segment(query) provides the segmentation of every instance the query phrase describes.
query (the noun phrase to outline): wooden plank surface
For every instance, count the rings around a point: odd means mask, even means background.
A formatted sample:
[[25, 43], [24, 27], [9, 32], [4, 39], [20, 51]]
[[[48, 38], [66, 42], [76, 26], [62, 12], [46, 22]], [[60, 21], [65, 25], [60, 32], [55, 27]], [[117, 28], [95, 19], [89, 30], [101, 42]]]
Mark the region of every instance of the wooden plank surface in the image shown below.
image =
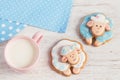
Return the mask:
[[[7, 42], [0, 44], [0, 80], [120, 80], [120, 26], [120, 11], [119, 7], [120, 1], [118, 0], [74, 0], [74, 2], [71, 15], [69, 22], [68, 28], [66, 33], [62, 34], [57, 33], [44, 30], [36, 28], [30, 27], [25, 28], [19, 35], [25, 35], [29, 37], [33, 37], [32, 36], [35, 32], [40, 31], [44, 34], [44, 37], [42, 41], [41, 40], [40, 48], [41, 52], [40, 55], [40, 59], [38, 63], [34, 69], [26, 73], [20, 73], [12, 71], [5, 62], [3, 56], [4, 52], [4, 48]], [[89, 57], [88, 62], [84, 70], [81, 71], [81, 74], [77, 75], [74, 75], [70, 77], [65, 77], [57, 73], [51, 69], [49, 64], [50, 60], [50, 56], [49, 56], [51, 48], [56, 42], [65, 38], [66, 38], [79, 41], [83, 44], [84, 48], [87, 53]], [[94, 47], [85, 45], [81, 39], [79, 35], [79, 25], [80, 25], [83, 18], [85, 16], [95, 12], [101, 12], [112, 18], [114, 22], [114, 30], [113, 28], [114, 35], [113, 39], [108, 43], [100, 47]]]

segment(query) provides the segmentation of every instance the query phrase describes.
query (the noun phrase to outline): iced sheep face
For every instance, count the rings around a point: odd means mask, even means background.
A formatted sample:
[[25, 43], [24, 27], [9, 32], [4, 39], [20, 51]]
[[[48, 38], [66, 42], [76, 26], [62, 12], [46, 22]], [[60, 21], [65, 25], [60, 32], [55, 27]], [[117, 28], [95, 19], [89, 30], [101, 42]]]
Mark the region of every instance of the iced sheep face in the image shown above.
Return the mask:
[[100, 22], [96, 22], [91, 20], [91, 21], [88, 22], [87, 25], [90, 29], [93, 35], [99, 37], [97, 36], [102, 36], [106, 30], [109, 31], [110, 30], [110, 26], [108, 24]]
[[77, 49], [73, 50], [74, 51], [70, 52], [66, 55], [62, 56], [62, 62], [67, 62], [73, 65], [78, 63], [79, 59], [80, 59], [79, 54], [79, 50], [75, 50]]

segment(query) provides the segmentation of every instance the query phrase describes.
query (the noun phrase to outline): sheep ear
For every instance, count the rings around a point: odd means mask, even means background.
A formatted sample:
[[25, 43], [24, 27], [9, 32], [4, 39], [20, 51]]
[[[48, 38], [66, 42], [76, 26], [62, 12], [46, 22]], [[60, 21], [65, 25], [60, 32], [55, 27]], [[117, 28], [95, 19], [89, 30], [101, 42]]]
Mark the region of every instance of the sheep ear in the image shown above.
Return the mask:
[[107, 24], [106, 23], [105, 28], [107, 31], [111, 30], [109, 25]]
[[67, 57], [63, 56], [61, 59], [62, 62], [66, 63], [67, 61]]
[[87, 21], [87, 26], [90, 27], [92, 27], [94, 22], [91, 20], [88, 22]]

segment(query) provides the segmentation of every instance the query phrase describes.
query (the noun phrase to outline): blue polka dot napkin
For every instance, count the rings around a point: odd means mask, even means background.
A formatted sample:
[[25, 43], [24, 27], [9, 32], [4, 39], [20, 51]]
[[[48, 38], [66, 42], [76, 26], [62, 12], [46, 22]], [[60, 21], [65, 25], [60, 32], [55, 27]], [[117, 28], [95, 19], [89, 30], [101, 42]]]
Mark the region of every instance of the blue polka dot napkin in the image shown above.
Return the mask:
[[24, 27], [28, 26], [22, 23], [16, 22], [14, 22], [9, 20], [3, 19], [0, 18], [0, 43], [4, 41], [8, 40], [18, 33], [23, 29], [24, 29]]
[[62, 33], [66, 31], [66, 29], [68, 21], [70, 14], [71, 9], [73, 0], [0, 0], [0, 17], [2, 18], [11, 20], [16, 21], [27, 24], [40, 28], [48, 30]]
[[69, 18], [72, 5], [73, 0], [0, 0], [0, 42], [2, 42], [10, 39], [11, 38], [23, 29], [24, 29], [25, 25], [25, 24], [37, 27], [38, 28], [45, 29], [51, 31], [62, 33], [64, 33], [66, 30], [67, 25]]

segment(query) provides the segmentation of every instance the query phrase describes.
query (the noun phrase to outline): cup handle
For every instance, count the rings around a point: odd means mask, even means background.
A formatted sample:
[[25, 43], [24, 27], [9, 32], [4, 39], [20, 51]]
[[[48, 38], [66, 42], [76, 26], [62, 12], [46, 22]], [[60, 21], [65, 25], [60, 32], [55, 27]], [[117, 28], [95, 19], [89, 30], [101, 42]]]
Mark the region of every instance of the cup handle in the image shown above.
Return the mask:
[[36, 32], [33, 36], [32, 39], [38, 44], [40, 44], [40, 42], [43, 36], [40, 32]]

